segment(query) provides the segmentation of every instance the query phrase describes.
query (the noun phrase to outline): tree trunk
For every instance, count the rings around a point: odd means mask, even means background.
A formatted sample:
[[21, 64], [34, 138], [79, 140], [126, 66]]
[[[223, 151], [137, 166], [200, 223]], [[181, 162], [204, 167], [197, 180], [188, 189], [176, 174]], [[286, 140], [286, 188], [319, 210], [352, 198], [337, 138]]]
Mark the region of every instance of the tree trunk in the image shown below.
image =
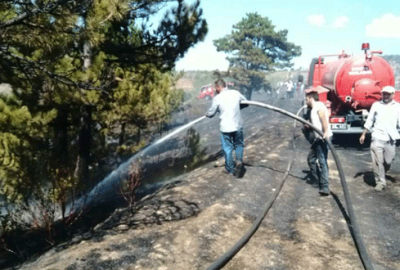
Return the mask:
[[54, 129], [54, 141], [53, 156], [52, 160], [56, 165], [55, 167], [61, 168], [62, 174], [67, 174], [68, 166], [68, 133], [67, 135], [68, 129], [68, 108], [59, 108]]
[[136, 142], [138, 145], [141, 139], [141, 130], [138, 126], [138, 128], [136, 136]]
[[248, 87], [243, 86], [242, 90], [243, 89], [244, 90], [243, 93], [245, 97], [247, 100], [251, 100], [252, 94], [252, 89]]
[[121, 124], [121, 130], [119, 138], [119, 146], [123, 145], [125, 141], [125, 134], [126, 124], [125, 122]]
[[79, 131], [78, 140], [78, 154], [76, 166], [74, 175], [78, 178], [80, 183], [86, 183], [90, 180], [89, 169], [88, 167], [90, 163], [90, 156], [91, 134], [92, 112], [91, 106], [86, 105], [81, 108], [81, 114]]
[[[68, 144], [68, 109], [63, 106], [58, 109], [57, 116], [54, 127], [54, 140], [53, 138], [54, 146], [52, 152], [52, 156], [53, 168], [59, 168], [59, 170], [56, 174], [54, 182], [52, 181], [54, 189], [58, 188], [61, 181], [60, 180], [69, 176], [69, 171]], [[63, 238], [65, 237], [65, 212], [66, 206], [65, 202], [67, 198], [65, 193], [60, 189], [61, 195], [59, 201], [61, 207], [62, 223], [61, 229], [60, 233]], [[61, 187], [62, 189], [65, 187]]]
[[[78, 138], [78, 153], [75, 171], [74, 176], [78, 179], [80, 184], [84, 184], [84, 186], [88, 187], [89, 175], [89, 164], [91, 136], [91, 131], [92, 113], [90, 105], [83, 105], [81, 108], [80, 124]], [[88, 70], [91, 66], [91, 62], [92, 52], [88, 36], [83, 45], [83, 70]], [[86, 20], [87, 14], [85, 13], [83, 16], [86, 28]]]

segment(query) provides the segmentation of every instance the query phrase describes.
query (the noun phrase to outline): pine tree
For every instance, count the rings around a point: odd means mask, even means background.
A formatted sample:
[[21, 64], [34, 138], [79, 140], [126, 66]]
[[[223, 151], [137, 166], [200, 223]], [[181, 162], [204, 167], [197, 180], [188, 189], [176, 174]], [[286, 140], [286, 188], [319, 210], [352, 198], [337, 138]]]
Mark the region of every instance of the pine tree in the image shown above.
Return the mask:
[[56, 110], [51, 110], [45, 113], [41, 112], [33, 116], [29, 111], [27, 106], [21, 106], [21, 102], [12, 97], [3, 97], [0, 100], [0, 163], [0, 192], [8, 201], [15, 202], [19, 202], [28, 198], [32, 193], [32, 191], [38, 183], [37, 181], [32, 181], [31, 177], [35, 176], [39, 179], [45, 179], [46, 175], [48, 162], [47, 152], [42, 149], [48, 149], [48, 142], [46, 137], [50, 132], [50, 128], [49, 123], [55, 119], [56, 115]]
[[[45, 183], [51, 183], [55, 191], [54, 200], [64, 202], [69, 195], [67, 191], [75, 185], [89, 185], [91, 176], [94, 172], [88, 170], [89, 166], [96, 168], [107, 153], [105, 139], [119, 129], [123, 138], [127, 128], [140, 130], [165, 119], [180, 96], [171, 87], [172, 77], [168, 72], [174, 67], [174, 63], [192, 46], [203, 39], [207, 31], [207, 25], [202, 16], [199, 0], [189, 6], [181, 0], [166, 14], [154, 32], [148, 25], [140, 23], [159, 11], [170, 0], [79, 0], [33, 0], [19, 1], [5, 0], [0, 2], [0, 82], [12, 85], [13, 93], [12, 98], [2, 98], [0, 112], [1, 143], [0, 152], [2, 164], [0, 168], [1, 192], [16, 201], [25, 200], [31, 195], [25, 191], [31, 187], [43, 187]], [[84, 157], [85, 162], [79, 162], [79, 157]], [[74, 175], [78, 163], [78, 175]]]
[[234, 78], [239, 81], [242, 89], [248, 99], [251, 99], [252, 90], [257, 90], [263, 87], [265, 83], [265, 75], [269, 72], [280, 69], [293, 66], [290, 62], [294, 57], [301, 55], [301, 47], [287, 41], [288, 30], [275, 31], [275, 27], [269, 19], [256, 13], [248, 13], [247, 16], [234, 26], [231, 34], [219, 39], [213, 41], [218, 51], [223, 51], [229, 55], [227, 58], [230, 63], [229, 69], [227, 75]]

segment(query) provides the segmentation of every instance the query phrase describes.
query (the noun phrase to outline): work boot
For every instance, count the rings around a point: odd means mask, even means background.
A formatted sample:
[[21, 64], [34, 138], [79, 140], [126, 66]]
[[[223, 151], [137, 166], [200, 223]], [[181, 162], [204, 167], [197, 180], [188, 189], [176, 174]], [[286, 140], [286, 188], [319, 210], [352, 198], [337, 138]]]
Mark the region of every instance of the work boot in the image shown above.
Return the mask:
[[329, 187], [324, 187], [319, 190], [319, 194], [322, 196], [328, 196], [330, 195], [330, 191]]
[[238, 178], [241, 176], [243, 168], [243, 163], [241, 162], [237, 162], [235, 168], [234, 175], [237, 179]]
[[380, 191], [384, 190], [386, 186], [384, 184], [380, 183], [379, 183], [375, 186], [374, 190], [375, 188], [375, 191]]
[[224, 168], [222, 171], [223, 173], [229, 175], [234, 175], [232, 173], [228, 171]]

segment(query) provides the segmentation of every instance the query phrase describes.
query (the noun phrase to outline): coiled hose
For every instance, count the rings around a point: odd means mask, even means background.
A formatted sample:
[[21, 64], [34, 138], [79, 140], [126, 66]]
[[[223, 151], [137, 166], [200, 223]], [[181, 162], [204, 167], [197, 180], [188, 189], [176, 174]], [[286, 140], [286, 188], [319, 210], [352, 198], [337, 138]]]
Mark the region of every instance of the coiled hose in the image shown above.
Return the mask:
[[[220, 269], [228, 263], [244, 246], [258, 229], [261, 223], [278, 196], [286, 180], [293, 162], [294, 156], [292, 154], [287, 170], [277, 188], [263, 208], [262, 211], [251, 227], [239, 241], [220, 257], [210, 266], [206, 270], [213, 270]], [[352, 230], [354, 234], [354, 241], [359, 255], [365, 270], [372, 270], [374, 269], [364, 244], [362, 236], [358, 227], [351, 200], [344, 172], [336, 152], [332, 144], [329, 140], [326, 140], [334, 158], [339, 174], [349, 215]], [[299, 116], [282, 109], [264, 103], [252, 101], [242, 101], [241, 104], [252, 105], [272, 110], [295, 119], [295, 120], [307, 125], [318, 133], [322, 138], [323, 133], [313, 125]], [[301, 108], [298, 113], [300, 112]]]

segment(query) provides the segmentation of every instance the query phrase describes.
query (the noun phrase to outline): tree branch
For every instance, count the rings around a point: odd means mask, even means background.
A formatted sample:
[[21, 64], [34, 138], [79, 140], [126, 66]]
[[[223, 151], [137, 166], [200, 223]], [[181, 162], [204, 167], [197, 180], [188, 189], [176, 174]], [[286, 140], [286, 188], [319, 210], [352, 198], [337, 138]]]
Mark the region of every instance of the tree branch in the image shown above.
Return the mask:
[[91, 90], [99, 90], [104, 92], [108, 94], [108, 92], [104, 89], [106, 89], [115, 81], [113, 81], [108, 84], [104, 86], [98, 87], [92, 85], [92, 84], [85, 82], [76, 82], [72, 80], [67, 77], [57, 74], [48, 70], [43, 66], [35, 62], [17, 55], [7, 52], [0, 50], [0, 55], [8, 56], [8, 58], [11, 57], [17, 60], [27, 63], [30, 68], [39, 70], [43, 72], [52, 79], [53, 79], [65, 85], [72, 86], [76, 87], [80, 89]]
[[55, 2], [49, 2], [42, 8], [35, 8], [31, 10], [27, 10], [27, 11], [22, 13], [16, 17], [7, 21], [3, 23], [0, 23], [0, 30], [3, 29], [7, 28], [11, 26], [16, 25], [21, 23], [28, 18], [37, 15], [45, 13], [50, 13], [57, 9], [58, 7], [63, 6], [67, 4], [75, 2], [74, 0], [59, 0]]

